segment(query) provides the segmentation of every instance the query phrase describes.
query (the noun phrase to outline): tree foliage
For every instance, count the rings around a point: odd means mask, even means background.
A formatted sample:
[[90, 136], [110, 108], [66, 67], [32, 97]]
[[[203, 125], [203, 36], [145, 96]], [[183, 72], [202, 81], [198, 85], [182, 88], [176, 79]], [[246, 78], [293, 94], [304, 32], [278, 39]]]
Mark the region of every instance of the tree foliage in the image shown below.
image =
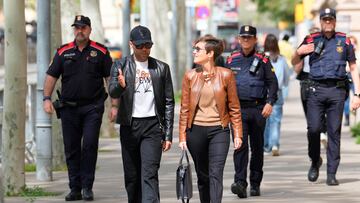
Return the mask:
[[270, 0], [251, 0], [257, 4], [257, 9], [259, 13], [269, 13], [271, 18], [277, 22], [282, 21], [289, 22], [290, 24], [294, 22], [294, 15], [295, 5], [301, 0], [274, 0], [268, 1]]

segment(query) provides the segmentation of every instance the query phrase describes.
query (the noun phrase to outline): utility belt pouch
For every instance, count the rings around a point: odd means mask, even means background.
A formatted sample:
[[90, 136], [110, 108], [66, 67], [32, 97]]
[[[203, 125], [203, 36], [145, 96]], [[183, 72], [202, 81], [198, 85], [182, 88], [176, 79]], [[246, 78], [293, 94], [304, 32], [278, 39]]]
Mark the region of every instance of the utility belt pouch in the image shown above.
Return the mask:
[[59, 100], [55, 100], [53, 103], [53, 106], [54, 108], [58, 119], [60, 119], [61, 115], [60, 114], [60, 110], [65, 106], [63, 102]]

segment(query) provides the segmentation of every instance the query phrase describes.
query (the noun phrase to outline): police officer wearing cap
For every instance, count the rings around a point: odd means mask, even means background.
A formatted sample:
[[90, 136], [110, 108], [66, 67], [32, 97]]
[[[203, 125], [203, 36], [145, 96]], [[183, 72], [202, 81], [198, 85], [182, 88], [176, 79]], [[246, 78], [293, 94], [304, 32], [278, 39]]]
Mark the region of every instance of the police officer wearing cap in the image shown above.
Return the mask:
[[146, 27], [140, 25], [133, 28], [130, 33], [130, 40], [129, 44], [133, 50], [133, 54], [115, 62], [111, 71], [111, 79], [109, 85], [109, 93], [112, 98], [113, 105], [120, 104], [121, 109], [117, 110], [113, 108], [111, 114], [113, 119], [117, 118], [116, 122], [120, 124], [120, 138], [124, 171], [125, 185], [129, 203], [160, 203], [158, 172], [160, 164], [162, 153], [167, 151], [171, 148], [174, 116], [174, 105], [175, 105], [171, 75], [169, 65], [150, 56], [151, 49], [153, 44], [150, 30]]
[[309, 55], [310, 72], [309, 77], [312, 82], [311, 89], [307, 103], [308, 108], [307, 117], [309, 140], [309, 156], [312, 162], [308, 173], [308, 180], [314, 182], [318, 179], [319, 173], [319, 169], [322, 164], [322, 160], [320, 157], [320, 144], [321, 118], [326, 114], [327, 122], [328, 141], [327, 154], [327, 174], [326, 185], [338, 185], [339, 183], [335, 176], [340, 162], [340, 142], [342, 115], [344, 104], [348, 91], [348, 87], [345, 66], [348, 61], [355, 89], [354, 100], [353, 98], [351, 106], [354, 110], [360, 107], [360, 92], [358, 71], [356, 67], [356, 61], [353, 46], [345, 33], [335, 32], [336, 20], [336, 10], [329, 8], [320, 11], [320, 16], [321, 32], [313, 33], [306, 37], [293, 56], [292, 63], [295, 64], [299, 63], [304, 56]]
[[251, 150], [250, 167], [250, 196], [260, 196], [260, 186], [263, 175], [263, 157], [264, 131], [267, 117], [271, 114], [273, 104], [277, 101], [278, 82], [268, 57], [261, 53], [257, 52], [256, 48], [257, 40], [255, 27], [249, 25], [245, 25], [241, 27], [238, 40], [241, 46], [240, 50], [235, 51], [228, 57], [226, 66], [232, 69], [236, 79], [238, 96], [240, 100], [242, 117], [243, 135], [243, 143], [241, 147], [234, 152], [234, 161], [235, 171], [234, 182], [231, 187], [231, 191], [240, 198], [247, 198], [247, 168], [249, 160], [249, 141]]
[[62, 88], [59, 100], [55, 105], [55, 109], [61, 118], [66, 159], [68, 170], [70, 192], [65, 198], [66, 201], [72, 201], [84, 199], [90, 201], [94, 199], [92, 189], [95, 176], [95, 171], [97, 156], [99, 134], [104, 108], [104, 102], [107, 96], [104, 86], [103, 78], [109, 78], [112, 61], [109, 52], [105, 46], [89, 39], [91, 32], [91, 23], [89, 18], [78, 14], [72, 24], [75, 40], [60, 47], [57, 51], [49, 67], [45, 81], [44, 88], [43, 107], [45, 111], [50, 114], [54, 112], [54, 107], [51, 101], [51, 96], [58, 78], [61, 77]]

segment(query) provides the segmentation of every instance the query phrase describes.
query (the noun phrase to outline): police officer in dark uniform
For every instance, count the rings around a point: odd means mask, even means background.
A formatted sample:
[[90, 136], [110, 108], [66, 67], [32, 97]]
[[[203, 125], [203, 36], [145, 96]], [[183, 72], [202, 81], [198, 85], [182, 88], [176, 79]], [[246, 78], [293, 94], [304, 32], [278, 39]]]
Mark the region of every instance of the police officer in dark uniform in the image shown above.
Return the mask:
[[[55, 110], [59, 113], [61, 118], [66, 159], [68, 170], [70, 192], [65, 198], [66, 201], [82, 200], [93, 200], [93, 194], [92, 189], [95, 176], [95, 171], [97, 156], [99, 132], [102, 120], [102, 116], [104, 111], [104, 102], [107, 96], [104, 86], [103, 78], [109, 78], [112, 64], [112, 60], [106, 47], [96, 42], [89, 39], [91, 31], [91, 23], [89, 18], [81, 15], [76, 16], [73, 25], [75, 40], [62, 46], [58, 49], [48, 70], [44, 86], [43, 107], [46, 113], [51, 113]], [[56, 82], [61, 75], [62, 86], [61, 96], [54, 106], [51, 101], [51, 96]], [[80, 193], [83, 189], [83, 194]]]
[[243, 132], [243, 144], [240, 149], [234, 152], [234, 157], [235, 173], [234, 182], [231, 187], [232, 192], [242, 198], [246, 198], [247, 194], [246, 190], [247, 186], [247, 171], [249, 147], [248, 140], [249, 139], [251, 151], [250, 168], [250, 196], [260, 196], [260, 186], [263, 175], [263, 155], [264, 131], [267, 117], [272, 113], [272, 105], [277, 101], [278, 82], [270, 62], [264, 54], [257, 52], [255, 48], [257, 43], [256, 28], [249, 25], [241, 26], [239, 40], [241, 49], [232, 53], [228, 59], [226, 65], [233, 70], [236, 78], [238, 96], [240, 100], [241, 105]]
[[339, 183], [335, 177], [340, 160], [340, 142], [342, 115], [344, 104], [348, 91], [348, 86], [346, 78], [346, 62], [348, 62], [353, 79], [355, 90], [355, 96], [352, 102], [352, 109], [357, 109], [360, 105], [359, 92], [360, 94], [358, 72], [356, 66], [356, 60], [352, 44], [345, 33], [335, 32], [336, 18], [336, 11], [330, 8], [326, 8], [320, 12], [320, 16], [321, 32], [314, 33], [306, 37], [295, 53], [293, 57], [292, 63], [297, 65], [304, 56], [309, 55], [310, 57], [309, 61], [310, 67], [309, 77], [312, 82], [310, 89], [311, 89], [307, 103], [308, 108], [307, 117], [310, 150], [309, 155], [312, 162], [308, 174], [308, 180], [314, 182], [318, 179], [319, 173], [319, 169], [322, 163], [320, 156], [320, 144], [321, 118], [326, 114], [327, 124], [328, 139], [327, 156], [327, 185], [338, 185]]

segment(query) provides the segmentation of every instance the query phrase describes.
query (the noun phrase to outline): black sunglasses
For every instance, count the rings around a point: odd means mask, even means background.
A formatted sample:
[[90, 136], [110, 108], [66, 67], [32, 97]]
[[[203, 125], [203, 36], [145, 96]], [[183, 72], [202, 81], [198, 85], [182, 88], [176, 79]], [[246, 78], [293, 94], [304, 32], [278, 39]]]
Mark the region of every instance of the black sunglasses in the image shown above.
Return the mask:
[[143, 44], [135, 45], [136, 49], [144, 49], [142, 48], [150, 49], [151, 48], [153, 44], [151, 43], [145, 43]]

